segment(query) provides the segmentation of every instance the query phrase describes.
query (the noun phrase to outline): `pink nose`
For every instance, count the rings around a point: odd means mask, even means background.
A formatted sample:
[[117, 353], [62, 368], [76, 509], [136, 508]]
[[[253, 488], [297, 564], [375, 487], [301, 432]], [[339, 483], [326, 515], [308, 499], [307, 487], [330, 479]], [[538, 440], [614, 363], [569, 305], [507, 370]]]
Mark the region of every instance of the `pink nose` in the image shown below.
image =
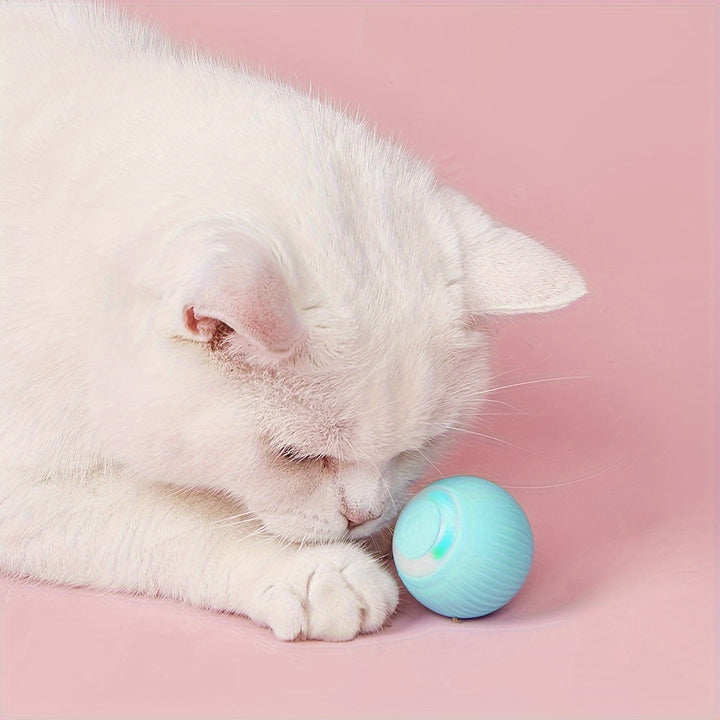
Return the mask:
[[349, 506], [344, 503], [341, 503], [341, 513], [345, 516], [348, 521], [348, 528], [351, 529], [359, 526], [371, 520], [378, 518], [383, 513], [369, 510], [361, 509]]

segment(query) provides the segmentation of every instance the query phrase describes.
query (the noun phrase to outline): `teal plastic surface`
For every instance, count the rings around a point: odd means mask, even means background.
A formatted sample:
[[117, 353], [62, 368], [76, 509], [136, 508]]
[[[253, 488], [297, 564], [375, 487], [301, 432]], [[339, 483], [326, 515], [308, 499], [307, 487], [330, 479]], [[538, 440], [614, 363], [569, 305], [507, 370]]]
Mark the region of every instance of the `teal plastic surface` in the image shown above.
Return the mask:
[[416, 495], [401, 512], [396, 525], [393, 541], [393, 554], [400, 578], [411, 594], [420, 602], [434, 612], [450, 617], [471, 618], [487, 615], [508, 603], [517, 593], [525, 582], [531, 566], [534, 546], [532, 531], [524, 511], [509, 493], [494, 483], [472, 476], [454, 476], [434, 482]]

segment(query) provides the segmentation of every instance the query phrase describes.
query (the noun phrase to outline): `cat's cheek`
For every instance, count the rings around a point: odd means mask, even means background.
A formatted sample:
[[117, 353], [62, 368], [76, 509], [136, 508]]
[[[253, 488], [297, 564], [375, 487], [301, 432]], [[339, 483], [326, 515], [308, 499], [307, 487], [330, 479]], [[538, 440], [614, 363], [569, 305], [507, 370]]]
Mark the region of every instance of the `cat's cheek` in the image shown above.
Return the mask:
[[319, 484], [314, 487], [308, 487], [296, 478], [290, 479], [281, 474], [273, 477], [271, 482], [266, 476], [266, 483], [246, 500], [247, 507], [261, 522], [266, 532], [289, 542], [323, 542], [339, 540], [347, 537], [347, 520], [341, 513], [335, 491], [331, 484]]
[[290, 512], [280, 513], [266, 513], [259, 516], [261, 521], [267, 532], [283, 540], [298, 543], [309, 543], [327, 542], [341, 540], [347, 537], [347, 523], [344, 517], [338, 511], [319, 514], [311, 514], [299, 510], [295, 513]]
[[264, 458], [257, 458], [257, 464], [251, 477], [238, 476], [238, 486], [233, 492], [262, 524], [265, 532], [286, 541], [295, 542], [313, 542], [339, 540], [346, 536], [347, 522], [340, 512], [337, 495], [330, 479], [318, 467], [298, 468], [291, 462], [265, 454]]

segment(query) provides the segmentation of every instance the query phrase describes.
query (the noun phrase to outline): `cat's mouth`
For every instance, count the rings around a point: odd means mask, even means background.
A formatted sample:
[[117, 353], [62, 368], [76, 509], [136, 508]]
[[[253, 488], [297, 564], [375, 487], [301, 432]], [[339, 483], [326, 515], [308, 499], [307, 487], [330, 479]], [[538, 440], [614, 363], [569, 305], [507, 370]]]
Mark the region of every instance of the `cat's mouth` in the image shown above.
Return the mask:
[[393, 513], [386, 511], [379, 517], [348, 528], [346, 532], [349, 540], [360, 540], [368, 538], [388, 528], [392, 521], [392, 517]]

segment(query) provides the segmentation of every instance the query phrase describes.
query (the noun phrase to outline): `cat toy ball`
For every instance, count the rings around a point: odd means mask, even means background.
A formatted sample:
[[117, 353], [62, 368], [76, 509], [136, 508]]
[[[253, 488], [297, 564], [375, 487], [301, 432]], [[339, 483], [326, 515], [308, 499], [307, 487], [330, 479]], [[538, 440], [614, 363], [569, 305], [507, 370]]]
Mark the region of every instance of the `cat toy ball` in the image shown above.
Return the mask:
[[508, 603], [519, 591], [529, 572], [533, 554], [533, 536], [527, 517], [520, 506], [508, 492], [492, 482], [471, 476], [454, 476], [434, 482], [412, 498], [399, 515], [393, 538], [393, 555], [400, 578], [408, 590], [419, 602], [436, 613], [453, 618], [476, 618], [493, 612]]

